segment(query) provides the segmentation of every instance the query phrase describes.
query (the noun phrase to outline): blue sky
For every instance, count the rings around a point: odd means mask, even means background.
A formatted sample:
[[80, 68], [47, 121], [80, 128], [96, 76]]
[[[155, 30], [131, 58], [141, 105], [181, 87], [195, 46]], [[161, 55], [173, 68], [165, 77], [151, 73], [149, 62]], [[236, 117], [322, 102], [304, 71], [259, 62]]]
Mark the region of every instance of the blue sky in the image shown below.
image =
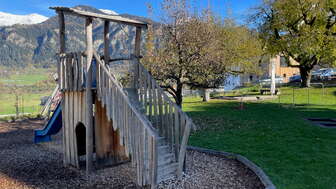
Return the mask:
[[[156, 13], [160, 5], [161, 0], [0, 0], [0, 11], [15, 14], [25, 14], [36, 13], [44, 15], [49, 17], [54, 15], [54, 12], [48, 9], [48, 7], [53, 6], [66, 6], [85, 5], [89, 5], [101, 9], [108, 9], [113, 10], [119, 13], [127, 13], [142, 16], [146, 16], [147, 12], [146, 3], [150, 3], [154, 6], [154, 10]], [[259, 4], [261, 0], [210, 0], [212, 9], [218, 14], [223, 16], [226, 15], [229, 6], [233, 16], [239, 20], [243, 20], [247, 13], [250, 8], [254, 7]], [[207, 7], [208, 0], [198, 0], [198, 7]]]

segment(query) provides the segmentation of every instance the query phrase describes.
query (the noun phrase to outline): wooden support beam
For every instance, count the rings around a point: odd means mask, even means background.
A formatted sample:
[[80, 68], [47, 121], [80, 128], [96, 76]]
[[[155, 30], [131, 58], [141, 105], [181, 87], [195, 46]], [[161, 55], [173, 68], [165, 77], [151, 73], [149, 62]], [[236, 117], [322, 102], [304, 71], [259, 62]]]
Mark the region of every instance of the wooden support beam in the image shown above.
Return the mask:
[[92, 83], [92, 66], [93, 48], [92, 27], [93, 29], [92, 22], [92, 18], [88, 17], [90, 18], [86, 18], [85, 28], [86, 30], [86, 50], [87, 58], [86, 56], [87, 63], [86, 84], [86, 110], [87, 113], [86, 118], [86, 168], [87, 174], [93, 171], [93, 100], [91, 87]]
[[103, 19], [104, 20], [108, 20], [112, 22], [119, 23], [132, 26], [142, 27], [146, 28], [147, 27], [147, 23], [142, 21], [137, 20], [123, 17], [118, 15], [111, 15], [101, 14], [90, 12], [79, 10], [75, 8], [61, 7], [51, 7], [49, 8], [58, 11], [62, 11], [68, 14], [74, 15], [76, 16], [83, 17], [87, 18], [87, 17]]
[[105, 64], [108, 64], [110, 59], [109, 43], [109, 30], [110, 22], [107, 20], [105, 20], [104, 25], [104, 60]]
[[[59, 13], [58, 11], [59, 23], [59, 36], [60, 50], [60, 54], [66, 53], [65, 52], [66, 49], [65, 44], [65, 21], [64, 14], [61, 10]], [[58, 79], [58, 83], [60, 87], [61, 85], [61, 77], [60, 67], [61, 61], [59, 61], [57, 67]]]
[[[134, 50], [134, 54], [137, 60], [137, 63], [139, 63], [140, 54], [141, 42], [141, 29], [142, 31], [141, 27], [136, 27], [135, 45]], [[141, 65], [137, 64], [136, 63], [135, 74], [135, 80], [134, 87], [137, 88], [138, 86], [139, 79], [140, 73], [139, 74], [140, 69], [139, 66]]]
[[134, 55], [138, 58], [140, 57], [141, 39], [141, 27], [136, 27], [136, 30], [135, 43]]
[[64, 14], [61, 10], [61, 12], [58, 12], [59, 22], [59, 36], [60, 50], [60, 54], [66, 53], [65, 52], [66, 49], [65, 44], [65, 21]]

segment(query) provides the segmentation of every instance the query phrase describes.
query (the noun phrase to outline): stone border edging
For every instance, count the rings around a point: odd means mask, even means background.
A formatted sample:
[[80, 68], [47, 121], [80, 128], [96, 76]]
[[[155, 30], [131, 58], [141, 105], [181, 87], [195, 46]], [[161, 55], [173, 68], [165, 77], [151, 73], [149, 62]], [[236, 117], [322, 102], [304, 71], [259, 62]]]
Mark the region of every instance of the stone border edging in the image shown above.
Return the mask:
[[233, 158], [240, 162], [246, 166], [254, 172], [261, 181], [262, 183], [265, 187], [265, 189], [276, 189], [275, 185], [272, 182], [262, 169], [252, 162], [245, 157], [241, 155], [232, 153], [219, 151], [202, 148], [193, 146], [188, 146], [187, 149], [210, 154], [213, 155], [220, 156], [228, 158]]

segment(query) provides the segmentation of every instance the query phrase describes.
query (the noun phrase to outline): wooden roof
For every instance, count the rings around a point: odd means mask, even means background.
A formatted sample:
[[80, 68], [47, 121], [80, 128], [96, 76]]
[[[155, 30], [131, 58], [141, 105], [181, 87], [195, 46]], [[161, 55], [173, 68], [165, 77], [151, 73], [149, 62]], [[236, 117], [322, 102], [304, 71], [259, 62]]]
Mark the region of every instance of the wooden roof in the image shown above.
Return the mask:
[[56, 11], [57, 12], [63, 12], [65, 13], [83, 17], [87, 17], [98, 18], [105, 20], [107, 20], [113, 22], [121, 23], [126, 25], [130, 25], [140, 27], [147, 27], [147, 23], [145, 22], [133, 19], [126, 18], [118, 15], [111, 15], [101, 14], [90, 12], [80, 10], [72, 8], [66, 7], [50, 7], [50, 9], [52, 9]]

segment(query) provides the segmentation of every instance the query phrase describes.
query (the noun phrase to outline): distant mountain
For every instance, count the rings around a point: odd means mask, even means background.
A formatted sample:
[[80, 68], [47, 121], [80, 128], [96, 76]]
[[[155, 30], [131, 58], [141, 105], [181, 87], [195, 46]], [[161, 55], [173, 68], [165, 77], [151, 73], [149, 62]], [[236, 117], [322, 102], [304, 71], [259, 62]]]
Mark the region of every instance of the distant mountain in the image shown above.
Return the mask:
[[[52, 65], [56, 65], [56, 54], [59, 50], [58, 27], [58, 16], [53, 16], [41, 23], [29, 25], [22, 25], [4, 26], [0, 27], [0, 65], [7, 66], [16, 66], [23, 67], [30, 64], [40, 67], [49, 67]], [[134, 27], [122, 25], [115, 23], [111, 23], [110, 30], [110, 44], [111, 56], [116, 57], [127, 55], [132, 51], [134, 41], [135, 31]], [[82, 18], [66, 15], [65, 19], [66, 25], [66, 46], [68, 52], [80, 51], [84, 51], [85, 43], [85, 37], [84, 26], [85, 20]], [[102, 53], [103, 45], [103, 20], [95, 19], [93, 31], [94, 46]], [[114, 11], [99, 10], [88, 6], [77, 6], [73, 8], [103, 14], [114, 14]], [[144, 21], [147, 20], [146, 18], [123, 14], [120, 14], [120, 16], [139, 19]]]
[[101, 11], [106, 14], [113, 15], [117, 15], [119, 14], [114, 11], [105, 9], [98, 9]]
[[42, 15], [36, 14], [22, 15], [18, 15], [2, 12], [0, 12], [0, 26], [10, 26], [16, 24], [27, 24], [25, 25], [36, 24], [41, 23], [47, 20], [49, 18]]

